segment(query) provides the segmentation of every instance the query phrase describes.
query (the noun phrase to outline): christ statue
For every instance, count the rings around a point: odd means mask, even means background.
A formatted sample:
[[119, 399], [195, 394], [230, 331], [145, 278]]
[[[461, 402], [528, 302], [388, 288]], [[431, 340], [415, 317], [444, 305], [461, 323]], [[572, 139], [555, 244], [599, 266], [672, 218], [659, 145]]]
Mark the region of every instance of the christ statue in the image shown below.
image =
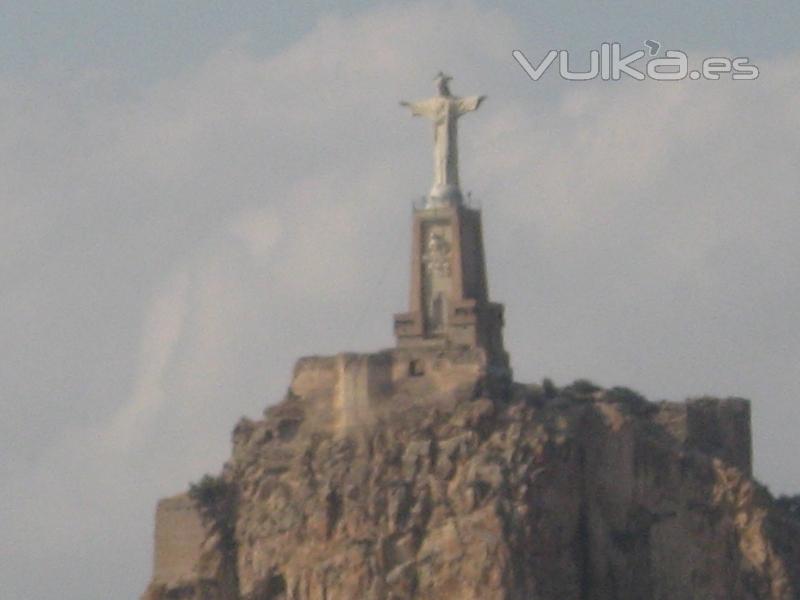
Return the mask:
[[429, 205], [447, 204], [451, 201], [461, 201], [458, 173], [457, 124], [458, 117], [477, 109], [486, 96], [474, 96], [463, 98], [452, 95], [449, 89], [449, 81], [453, 78], [440, 72], [435, 79], [438, 94], [431, 98], [415, 102], [400, 102], [404, 106], [408, 106], [414, 116], [425, 116], [434, 122], [434, 183], [429, 196]]

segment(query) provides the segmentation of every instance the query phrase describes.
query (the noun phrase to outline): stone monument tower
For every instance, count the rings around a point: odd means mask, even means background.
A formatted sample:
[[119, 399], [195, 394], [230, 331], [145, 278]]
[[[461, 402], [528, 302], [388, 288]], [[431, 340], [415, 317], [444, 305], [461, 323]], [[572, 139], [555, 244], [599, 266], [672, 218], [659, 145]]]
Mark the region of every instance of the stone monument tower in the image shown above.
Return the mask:
[[434, 122], [434, 182], [422, 208], [414, 208], [410, 298], [409, 312], [394, 315], [394, 330], [400, 348], [482, 348], [486, 353], [488, 367], [496, 372], [508, 372], [509, 365], [502, 338], [503, 305], [489, 301], [482, 235], [480, 210], [465, 206], [459, 184], [458, 169], [457, 122], [461, 116], [478, 108], [486, 96], [460, 97], [452, 95], [449, 89], [450, 76], [440, 73], [435, 80], [438, 95], [422, 101], [400, 103], [410, 108], [414, 116], [425, 116]]

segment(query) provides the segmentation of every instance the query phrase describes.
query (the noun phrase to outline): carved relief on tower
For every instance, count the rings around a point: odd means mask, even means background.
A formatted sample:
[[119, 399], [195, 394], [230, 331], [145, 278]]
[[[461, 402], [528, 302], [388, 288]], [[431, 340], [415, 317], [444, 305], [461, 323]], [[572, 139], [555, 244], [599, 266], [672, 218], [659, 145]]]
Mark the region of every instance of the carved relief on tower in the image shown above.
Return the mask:
[[423, 257], [426, 270], [437, 276], [449, 277], [451, 269], [451, 245], [447, 238], [443, 228], [439, 230], [432, 228], [429, 233]]
[[430, 335], [438, 335], [443, 333], [446, 326], [451, 297], [452, 277], [452, 244], [450, 222], [440, 222], [428, 223], [424, 229], [422, 238], [423, 296], [423, 307], [426, 332]]

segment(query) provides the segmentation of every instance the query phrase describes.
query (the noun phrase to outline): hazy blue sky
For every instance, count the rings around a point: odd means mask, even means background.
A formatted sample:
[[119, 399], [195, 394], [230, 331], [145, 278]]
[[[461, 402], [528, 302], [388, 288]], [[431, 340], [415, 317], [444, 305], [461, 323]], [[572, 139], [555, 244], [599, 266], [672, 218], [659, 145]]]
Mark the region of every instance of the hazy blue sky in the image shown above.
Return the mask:
[[[229, 453], [229, 434], [240, 415], [254, 417], [282, 395], [299, 355], [391, 346], [391, 315], [406, 308], [411, 202], [429, 189], [431, 175], [429, 126], [398, 109], [397, 100], [427, 97], [438, 69], [452, 72], [454, 93], [490, 95], [480, 111], [462, 120], [462, 182], [483, 204], [491, 295], [507, 306], [507, 342], [516, 376], [521, 381], [592, 379], [603, 385], [628, 385], [655, 399], [714, 394], [752, 398], [756, 475], [778, 493], [800, 492], [800, 408], [795, 379], [800, 361], [800, 206], [800, 51], [795, 30], [800, 17], [798, 2], [645, 3], [479, 2], [234, 2], [4, 2], [0, 6], [0, 402], [0, 595], [11, 600], [98, 600], [138, 598], [150, 575], [154, 502], [207, 472], [218, 472]], [[550, 73], [534, 84], [510, 57], [516, 47], [537, 60], [550, 48], [567, 48], [581, 57], [604, 41], [619, 41], [632, 52], [650, 38], [697, 59], [713, 54], [750, 57], [762, 70], [756, 82], [563, 83]]]
[[[48, 1], [4, 2], [0, 10], [0, 48], [3, 72], [29, 77], [32, 70], [45, 65], [61, 66], [70, 72], [94, 68], [114, 69], [129, 78], [134, 86], [145, 85], [162, 78], [173, 77], [200, 63], [235, 36], [246, 36], [253, 52], [261, 56], [276, 53], [310, 32], [321, 17], [331, 15], [346, 17], [359, 14], [372, 7], [394, 6], [408, 3], [352, 1], [269, 2], [245, 0], [236, 2], [234, 8], [220, 2], [178, 0], [125, 2]], [[515, 18], [523, 42], [575, 49], [595, 48], [600, 41], [612, 40], [636, 44], [649, 37], [660, 37], [676, 47], [698, 48], [708, 45], [762, 58], [780, 55], [798, 48], [797, 24], [800, 19], [800, 6], [794, 1], [674, 3], [656, 2], [569, 2], [551, 0], [535, 2], [505, 1], [479, 3]]]

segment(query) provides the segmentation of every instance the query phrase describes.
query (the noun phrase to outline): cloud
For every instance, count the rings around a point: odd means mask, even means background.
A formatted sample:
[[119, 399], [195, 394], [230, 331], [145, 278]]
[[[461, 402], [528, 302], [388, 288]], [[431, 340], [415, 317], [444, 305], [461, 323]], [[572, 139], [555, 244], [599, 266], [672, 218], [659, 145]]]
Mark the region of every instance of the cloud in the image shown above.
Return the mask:
[[270, 256], [274, 247], [280, 240], [282, 232], [281, 223], [272, 213], [270, 209], [251, 209], [235, 217], [230, 224], [230, 233], [243, 242], [254, 259], [265, 259]]
[[[253, 52], [246, 37], [237, 38], [195, 67], [133, 95], [112, 73], [76, 74], [61, 85], [0, 83], [3, 95], [1, 164], [0, 249], [0, 332], [8, 343], [0, 370], [12, 402], [2, 407], [2, 472], [11, 484], [0, 496], [7, 548], [0, 571], [15, 598], [134, 598], [148, 577], [152, 512], [156, 497], [183, 489], [187, 481], [219, 468], [229, 452], [229, 433], [240, 414], [256, 415], [287, 388], [292, 361], [300, 354], [374, 349], [391, 345], [391, 314], [406, 307], [411, 202], [430, 189], [430, 125], [401, 112], [396, 101], [429, 95], [432, 75], [441, 68], [453, 71], [455, 93], [490, 93], [486, 105], [462, 121], [462, 180], [483, 205], [492, 297], [507, 304], [507, 342], [519, 379], [593, 377], [603, 384], [628, 384], [656, 397], [708, 393], [753, 395], [758, 475], [779, 490], [800, 488], [800, 472], [790, 459], [797, 413], [792, 376], [800, 356], [795, 308], [800, 298], [796, 151], [800, 129], [799, 56], [764, 64], [757, 82], [648, 84], [530, 82], [510, 57], [511, 41], [535, 34], [500, 11], [459, 3], [381, 8], [351, 17], [325, 17], [304, 38], [267, 58]], [[49, 577], [18, 577], [26, 564], [55, 564]]]
[[149, 427], [158, 414], [165, 400], [164, 380], [167, 376], [185, 325], [187, 308], [188, 277], [186, 273], [179, 273], [161, 290], [157, 292], [147, 312], [143, 328], [140, 353], [138, 358], [139, 370], [130, 401], [115, 416], [108, 429], [108, 436], [111, 443], [127, 449], [137, 441], [136, 437]]

